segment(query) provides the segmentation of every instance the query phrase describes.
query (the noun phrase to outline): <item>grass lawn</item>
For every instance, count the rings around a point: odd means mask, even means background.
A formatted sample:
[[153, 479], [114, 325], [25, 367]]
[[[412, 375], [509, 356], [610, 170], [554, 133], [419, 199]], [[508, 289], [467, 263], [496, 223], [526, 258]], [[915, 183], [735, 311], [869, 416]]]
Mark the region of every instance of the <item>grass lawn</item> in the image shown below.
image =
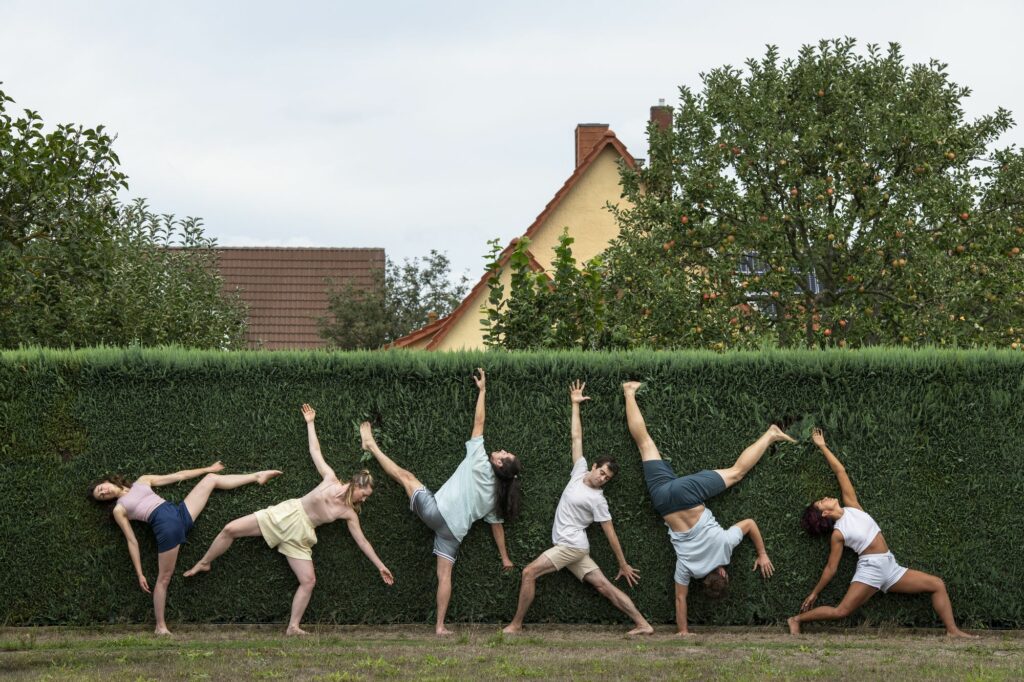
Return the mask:
[[700, 629], [697, 635], [680, 641], [664, 626], [651, 637], [630, 640], [621, 635], [625, 628], [537, 625], [516, 638], [503, 637], [495, 625], [457, 626], [455, 636], [439, 641], [426, 626], [312, 626], [313, 634], [303, 639], [283, 638], [281, 626], [177, 626], [171, 638], [157, 638], [141, 627], [51, 628], [0, 628], [0, 674], [6, 679], [85, 679], [108, 680], [184, 679], [357, 680], [382, 678], [486, 681], [518, 678], [676, 680], [848, 679], [886, 679], [890, 682], [917, 680], [1024, 680], [1024, 631], [993, 632], [971, 641], [950, 641], [939, 632], [892, 629], [818, 629], [799, 637], [791, 637], [780, 628]]

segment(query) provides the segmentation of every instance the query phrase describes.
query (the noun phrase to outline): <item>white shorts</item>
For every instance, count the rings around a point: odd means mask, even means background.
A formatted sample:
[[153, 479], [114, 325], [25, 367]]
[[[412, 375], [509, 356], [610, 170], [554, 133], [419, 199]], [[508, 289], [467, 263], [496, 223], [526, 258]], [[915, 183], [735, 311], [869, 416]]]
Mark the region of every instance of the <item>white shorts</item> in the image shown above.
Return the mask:
[[883, 554], [860, 555], [852, 582], [859, 582], [886, 592], [903, 577], [908, 569], [899, 565], [890, 551]]

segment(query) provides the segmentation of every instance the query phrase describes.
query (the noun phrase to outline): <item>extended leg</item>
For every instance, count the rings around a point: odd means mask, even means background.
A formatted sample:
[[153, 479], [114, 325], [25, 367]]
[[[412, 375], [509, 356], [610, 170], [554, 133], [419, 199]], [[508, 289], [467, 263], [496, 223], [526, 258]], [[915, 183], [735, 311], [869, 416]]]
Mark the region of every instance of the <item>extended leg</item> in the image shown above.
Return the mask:
[[626, 634], [630, 635], [653, 634], [653, 628], [638, 610], [633, 602], [627, 595], [612, 584], [600, 570], [594, 570], [585, 575], [584, 580], [595, 587], [600, 594], [610, 601], [613, 605], [632, 619], [636, 627]]
[[840, 604], [834, 607], [828, 606], [821, 606], [789, 618], [788, 622], [791, 634], [800, 634], [801, 623], [819, 620], [832, 620], [845, 618], [871, 598], [879, 590], [866, 584], [858, 582], [852, 582], [846, 594]]
[[437, 556], [437, 575], [438, 583], [436, 597], [437, 614], [435, 625], [435, 634], [440, 636], [453, 634], [445, 625], [445, 619], [451, 596], [453, 562], [441, 556]]
[[362, 448], [373, 455], [384, 471], [394, 480], [402, 485], [407, 495], [411, 498], [415, 491], [424, 486], [410, 471], [400, 467], [381, 450], [373, 437], [371, 423], [363, 422], [360, 426], [360, 432], [362, 443]]
[[264, 484], [272, 478], [281, 475], [282, 471], [268, 470], [254, 473], [230, 475], [212, 474], [205, 475], [186, 497], [184, 502], [193, 520], [196, 521], [205, 507], [210, 496], [214, 490], [227, 490], [253, 483]]
[[915, 570], [909, 569], [899, 581], [889, 588], [889, 592], [906, 593], [930, 593], [932, 602], [933, 608], [945, 626], [947, 635], [955, 637], [975, 637], [964, 632], [956, 626], [951, 604], [944, 581], [939, 577]]
[[299, 581], [299, 585], [293, 597], [289, 622], [286, 632], [287, 635], [304, 635], [309, 634], [300, 628], [302, 617], [307, 607], [316, 583], [316, 577], [313, 562], [309, 560], [287, 557], [289, 565]]
[[641, 382], [624, 382], [623, 387], [626, 409], [627, 426], [639, 450], [643, 461], [662, 459], [646, 428], [644, 419], [636, 401], [636, 391], [640, 388]]
[[543, 575], [556, 571], [554, 564], [545, 556], [541, 555], [523, 569], [521, 586], [516, 613], [512, 621], [502, 632], [509, 634], [518, 634], [522, 629], [524, 619], [528, 609], [535, 597], [536, 579]]
[[168, 589], [175, 568], [180, 546], [177, 546], [170, 550], [158, 554], [158, 577], [153, 590], [153, 598], [156, 623], [154, 634], [161, 635], [170, 635], [165, 619], [165, 608]]
[[789, 436], [776, 425], [773, 425], [753, 443], [743, 450], [736, 462], [729, 468], [716, 470], [722, 477], [728, 488], [741, 481], [758, 462], [772, 444], [782, 441], [796, 443], [795, 439]]
[[255, 513], [234, 520], [227, 524], [217, 536], [203, 557], [190, 569], [184, 573], [184, 577], [190, 577], [198, 573], [210, 570], [212, 561], [226, 552], [237, 537], [261, 536], [261, 531]]

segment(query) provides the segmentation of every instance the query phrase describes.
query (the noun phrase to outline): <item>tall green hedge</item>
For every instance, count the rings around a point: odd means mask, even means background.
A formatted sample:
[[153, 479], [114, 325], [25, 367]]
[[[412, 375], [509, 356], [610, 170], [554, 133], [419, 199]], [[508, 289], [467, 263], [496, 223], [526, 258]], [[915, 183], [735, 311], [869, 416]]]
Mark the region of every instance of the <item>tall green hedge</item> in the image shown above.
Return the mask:
[[[487, 446], [515, 451], [524, 461], [522, 518], [506, 526], [510, 554], [520, 568], [549, 546], [552, 516], [570, 468], [568, 383], [582, 377], [593, 400], [583, 405], [584, 444], [587, 457], [613, 453], [623, 468], [605, 492], [627, 557], [643, 576], [631, 593], [641, 610], [656, 623], [673, 621], [673, 553], [663, 524], [650, 507], [637, 452], [626, 429], [620, 382], [634, 377], [648, 383], [638, 398], [655, 441], [678, 473], [728, 466], [770, 421], [784, 415], [804, 415], [803, 432], [818, 423], [847, 467], [865, 509], [878, 520], [899, 562], [945, 577], [959, 620], [968, 625], [1024, 627], [1024, 581], [1019, 514], [1024, 484], [1021, 455], [1024, 444], [1024, 355], [1007, 352], [933, 351], [582, 354], [236, 353], [100, 349], [70, 352], [32, 350], [0, 353], [0, 622], [8, 624], [76, 624], [151, 620], [151, 601], [136, 585], [123, 538], [106, 516], [83, 498], [87, 483], [104, 472], [163, 473], [223, 460], [231, 473], [278, 467], [286, 474], [266, 486], [216, 492], [180, 554], [179, 573], [196, 561], [226, 521], [307, 491], [319, 481], [307, 452], [300, 403], [313, 403], [323, 452], [341, 476], [361, 466], [356, 423], [368, 417], [380, 428], [382, 448], [436, 490], [462, 459], [476, 394], [470, 375], [476, 365], [488, 368]], [[777, 623], [794, 612], [819, 576], [828, 552], [827, 541], [805, 538], [796, 522], [807, 502], [838, 490], [827, 465], [802, 433], [805, 442], [769, 453], [747, 479], [709, 504], [723, 526], [749, 516], [757, 519], [778, 574], [767, 582], [751, 573], [755, 552], [746, 541], [733, 554], [731, 595], [712, 604], [696, 586], [690, 598], [691, 622], [713, 624]], [[397, 578], [388, 589], [339, 523], [321, 528], [314, 554], [319, 578], [306, 620], [345, 623], [429, 622], [435, 605], [431, 532], [410, 513], [402, 490], [369, 463], [379, 482], [362, 515], [363, 530]], [[168, 610], [171, 622], [285, 621], [295, 581], [283, 557], [253, 538], [239, 540], [207, 576], [172, 581]], [[455, 567], [452, 621], [508, 621], [516, 605], [519, 573], [504, 574], [485, 523], [469, 533]], [[621, 614], [564, 572], [541, 579], [530, 620], [563, 622], [624, 622]], [[937, 624], [926, 596], [890, 595], [874, 599], [854, 618], [917, 625]], [[848, 551], [822, 602], [835, 603], [845, 590], [856, 562]], [[151, 584], [157, 575], [153, 534], [139, 527], [143, 563]], [[594, 558], [612, 576], [616, 564], [600, 531], [591, 532]], [[160, 490], [170, 500], [183, 500], [193, 481]]]

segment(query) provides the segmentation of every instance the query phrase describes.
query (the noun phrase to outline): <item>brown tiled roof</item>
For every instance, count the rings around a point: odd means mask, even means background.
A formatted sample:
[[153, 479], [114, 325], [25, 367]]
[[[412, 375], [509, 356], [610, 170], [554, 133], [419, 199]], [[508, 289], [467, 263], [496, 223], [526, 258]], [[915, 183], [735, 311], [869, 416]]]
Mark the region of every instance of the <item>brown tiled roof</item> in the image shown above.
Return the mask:
[[327, 310], [327, 279], [333, 279], [339, 286], [348, 281], [359, 287], [371, 287], [373, 271], [384, 269], [385, 255], [382, 248], [293, 248], [271, 247], [218, 247], [219, 269], [227, 291], [237, 290], [249, 309], [249, 328], [247, 338], [250, 347], [268, 349], [295, 349], [324, 347], [327, 343], [319, 336], [317, 321]]
[[[544, 222], [585, 174], [594, 162], [607, 147], [613, 148], [630, 168], [636, 168], [636, 161], [611, 129], [602, 132], [600, 139], [578, 164], [574, 171], [522, 236], [532, 238]], [[486, 272], [462, 302], [448, 316], [395, 341], [391, 346], [400, 348], [422, 339], [433, 331], [432, 337], [426, 347], [427, 350], [435, 350], [451, 329], [455, 321], [468, 312], [472, 300], [484, 289], [491, 272]], [[498, 259], [502, 267], [506, 263], [520, 238], [516, 238], [503, 250]], [[536, 271], [544, 269], [537, 261], [533, 254], [528, 251], [531, 267]]]

